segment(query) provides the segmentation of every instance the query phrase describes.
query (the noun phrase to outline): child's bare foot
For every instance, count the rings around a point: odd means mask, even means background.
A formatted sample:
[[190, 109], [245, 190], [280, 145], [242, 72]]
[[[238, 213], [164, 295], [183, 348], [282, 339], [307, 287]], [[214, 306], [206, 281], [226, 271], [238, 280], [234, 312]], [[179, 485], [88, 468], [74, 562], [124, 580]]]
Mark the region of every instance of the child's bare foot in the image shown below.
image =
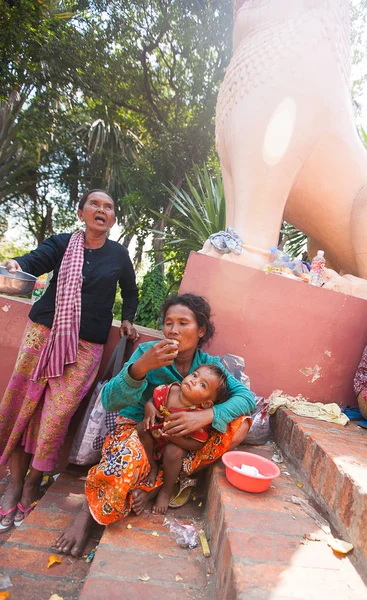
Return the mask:
[[132, 492], [132, 511], [138, 516], [144, 511], [147, 505], [151, 499], [153, 499], [158, 492], [160, 488], [156, 488], [149, 492], [141, 489], [137, 489]]
[[162, 487], [159, 492], [157, 499], [153, 507], [152, 512], [152, 513], [157, 514], [166, 514], [168, 508], [171, 495], [171, 492], [166, 490]]
[[151, 468], [147, 477], [146, 478], [146, 483], [152, 487], [155, 483], [158, 473], [158, 469], [159, 469], [157, 461], [153, 461], [151, 464]]

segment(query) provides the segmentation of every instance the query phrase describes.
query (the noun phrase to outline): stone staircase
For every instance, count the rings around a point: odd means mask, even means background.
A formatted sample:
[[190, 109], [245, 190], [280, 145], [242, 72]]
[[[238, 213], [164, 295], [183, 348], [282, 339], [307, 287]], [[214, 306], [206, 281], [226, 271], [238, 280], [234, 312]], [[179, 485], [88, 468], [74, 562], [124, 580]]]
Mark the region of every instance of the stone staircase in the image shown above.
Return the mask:
[[[48, 556], [55, 553], [52, 546], [59, 531], [69, 524], [82, 503], [84, 481], [82, 473], [66, 471], [50, 487], [38, 505], [21, 527], [0, 537], [0, 573], [8, 573], [13, 585], [8, 591], [10, 600], [48, 600], [54, 592], [65, 600], [141, 600], [145, 599], [190, 600], [296, 600], [367, 600], [367, 590], [360, 574], [366, 573], [367, 539], [366, 465], [367, 447], [367, 433], [352, 423], [345, 428], [298, 417], [287, 411], [279, 410], [273, 420], [275, 438], [286, 459], [280, 466], [281, 475], [266, 493], [257, 495], [244, 493], [234, 488], [227, 482], [222, 464], [216, 464], [207, 477], [208, 489], [203, 488], [188, 505], [170, 513], [167, 518], [175, 517], [182, 522], [194, 522], [197, 528], [205, 527], [212, 553], [211, 559], [203, 557], [200, 545], [192, 550], [180, 547], [163, 523], [164, 517], [145, 512], [141, 517], [132, 516], [104, 530], [98, 528], [85, 553], [95, 548], [102, 533], [93, 562], [62, 556], [62, 562], [46, 569]], [[332, 526], [335, 535], [353, 543], [356, 549], [346, 557], [337, 556], [328, 545], [319, 526], [301, 506], [292, 502], [292, 497], [299, 498], [306, 507], [308, 498], [317, 505]], [[271, 459], [275, 447], [271, 444], [261, 447], [242, 447], [247, 451], [257, 452]], [[309, 541], [319, 537], [323, 541]]]

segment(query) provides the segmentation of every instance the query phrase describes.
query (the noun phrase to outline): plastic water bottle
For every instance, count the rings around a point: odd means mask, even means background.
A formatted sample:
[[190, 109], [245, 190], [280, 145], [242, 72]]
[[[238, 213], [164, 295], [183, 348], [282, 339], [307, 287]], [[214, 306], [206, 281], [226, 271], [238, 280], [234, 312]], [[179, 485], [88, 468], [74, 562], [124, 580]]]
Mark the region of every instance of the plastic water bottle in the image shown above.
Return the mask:
[[322, 277], [325, 266], [324, 250], [319, 250], [315, 256], [312, 261], [310, 273], [310, 284], [314, 286], [321, 287], [323, 283], [323, 277]]

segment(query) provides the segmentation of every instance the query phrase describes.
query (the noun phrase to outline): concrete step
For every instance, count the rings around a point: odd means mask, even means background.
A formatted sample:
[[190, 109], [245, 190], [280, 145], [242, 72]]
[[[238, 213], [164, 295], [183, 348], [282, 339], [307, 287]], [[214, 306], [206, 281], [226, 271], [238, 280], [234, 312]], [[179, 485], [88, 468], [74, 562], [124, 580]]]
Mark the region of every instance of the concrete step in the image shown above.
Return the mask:
[[293, 466], [308, 495], [342, 537], [354, 544], [353, 559], [361, 573], [367, 573], [367, 430], [360, 427], [353, 421], [344, 427], [321, 421], [300, 417], [287, 410], [279, 409], [274, 417], [274, 433], [277, 443]]
[[[138, 517], [132, 514], [118, 523], [108, 526], [103, 534], [89, 573], [78, 600], [99, 600], [106, 597], [106, 589], [111, 600], [162, 600], [215, 600], [214, 577], [210, 559], [203, 556], [200, 544], [194, 549], [180, 547], [164, 522], [165, 518], [169, 520], [176, 519], [181, 523], [193, 523], [198, 531], [205, 526], [202, 520], [206, 491], [203, 487], [201, 493], [194, 492], [189, 503], [180, 509], [169, 510], [166, 516], [153, 515], [149, 509]], [[148, 578], [144, 582], [141, 578]]]
[[[0, 548], [0, 573], [9, 575], [13, 586], [7, 590], [10, 594], [10, 600], [48, 600], [53, 593], [57, 594], [65, 600], [77, 600], [78, 596], [90, 567], [84, 558], [77, 559], [60, 555], [62, 562], [46, 568], [49, 556], [56, 553], [53, 545], [60, 531], [71, 523], [74, 516], [81, 506], [84, 496], [84, 481], [79, 479], [79, 475], [64, 473], [49, 488], [36, 507], [19, 528], [14, 528], [5, 534], [7, 539]], [[97, 545], [98, 540], [93, 538], [86, 549], [86, 554]]]
[[[300, 481], [290, 475], [289, 466], [284, 462], [281, 466], [281, 475], [265, 493], [253, 494], [240, 491], [228, 483], [223, 465], [218, 462], [214, 467], [210, 482], [207, 506], [207, 523], [213, 555], [217, 596], [223, 600], [321, 600], [332, 598], [336, 600], [367, 600], [367, 589], [349, 557], [339, 558], [324, 541], [310, 541], [305, 538], [308, 534], [320, 534], [320, 528], [315, 522], [301, 507], [291, 501], [292, 495], [307, 501]], [[254, 452], [271, 459], [274, 449], [271, 445], [256, 448], [244, 446], [238, 449]]]

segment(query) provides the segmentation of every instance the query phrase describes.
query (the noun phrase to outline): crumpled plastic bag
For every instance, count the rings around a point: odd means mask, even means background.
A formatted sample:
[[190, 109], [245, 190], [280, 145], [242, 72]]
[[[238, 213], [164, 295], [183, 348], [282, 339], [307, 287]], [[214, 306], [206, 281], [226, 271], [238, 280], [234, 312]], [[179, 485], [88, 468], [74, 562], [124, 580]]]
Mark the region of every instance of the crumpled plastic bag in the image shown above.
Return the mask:
[[172, 533], [177, 543], [182, 547], [187, 547], [191, 549], [195, 548], [198, 544], [198, 534], [196, 528], [194, 524], [186, 524], [180, 523], [177, 519], [173, 518], [165, 518], [163, 524], [165, 526], [169, 527], [170, 533]]
[[224, 231], [220, 231], [210, 236], [209, 240], [215, 250], [223, 254], [231, 252], [235, 254], [241, 254], [243, 250], [242, 249], [242, 245], [243, 243], [241, 239], [238, 235], [233, 229], [229, 227]]
[[271, 437], [269, 407], [269, 402], [262, 397], [256, 396], [255, 398], [256, 406], [255, 410], [251, 413], [252, 419], [252, 427], [242, 443], [248, 445], [264, 445]]
[[349, 422], [349, 418], [344, 414], [336, 403], [325, 404], [318, 402], [313, 403], [308, 401], [300, 395], [294, 397], [284, 394], [282, 390], [276, 390], [269, 396], [269, 413], [274, 414], [278, 408], [282, 407], [290, 410], [300, 416], [308, 417], [344, 426]]
[[237, 355], [226, 353], [221, 359], [223, 366], [239, 381], [241, 381], [250, 391], [250, 379], [248, 375], [244, 371], [245, 366], [245, 362], [243, 358]]

